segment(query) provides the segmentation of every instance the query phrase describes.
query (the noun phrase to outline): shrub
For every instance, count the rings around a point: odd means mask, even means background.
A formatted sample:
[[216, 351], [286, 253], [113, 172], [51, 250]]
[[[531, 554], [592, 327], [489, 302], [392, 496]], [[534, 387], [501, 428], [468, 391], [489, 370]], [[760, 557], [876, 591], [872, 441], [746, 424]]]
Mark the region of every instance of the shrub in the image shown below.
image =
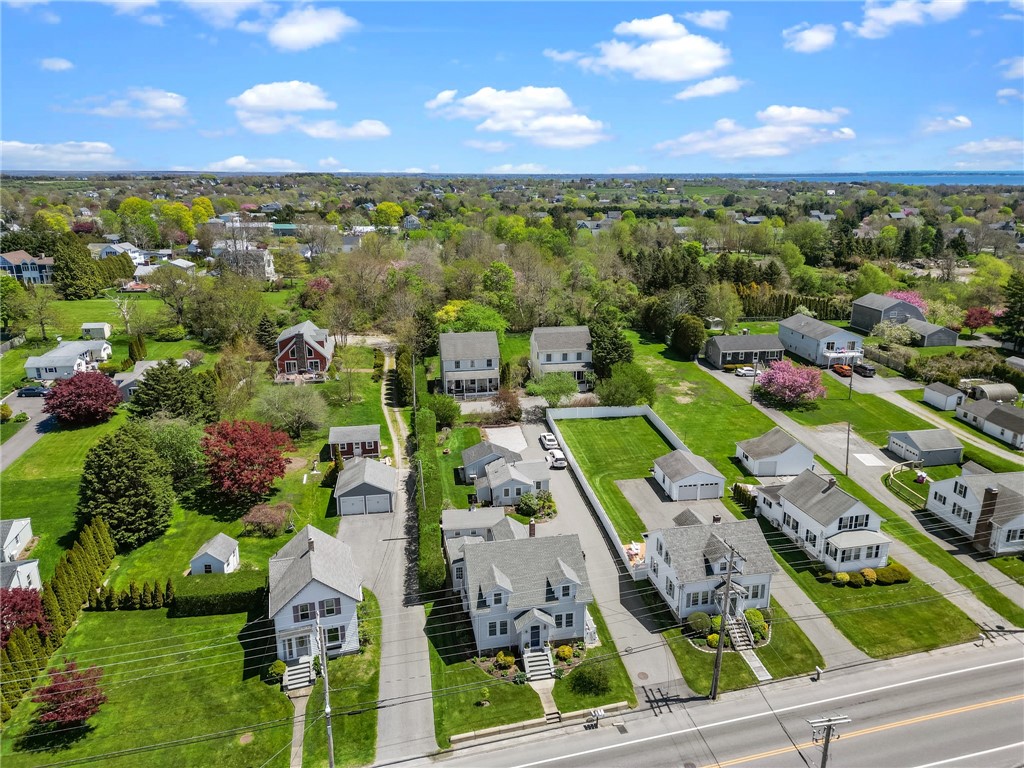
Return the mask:
[[112, 376], [121, 371], [121, 367], [119, 363], [114, 361], [106, 361], [99, 363], [98, 368], [99, 372], [107, 376]]
[[79, 372], [70, 378], [57, 382], [50, 391], [43, 408], [44, 412], [55, 416], [62, 425], [89, 425], [105, 422], [113, 416], [115, 409], [122, 401], [121, 393], [112, 379], [99, 372]]
[[850, 579], [850, 574], [843, 572], [839, 572], [835, 574], [832, 583], [836, 586], [845, 586], [849, 583]]
[[561, 679], [565, 676], [565, 671], [562, 667], [558, 667], [553, 672], [555, 679]]
[[494, 660], [494, 666], [500, 670], [509, 670], [514, 664], [515, 659], [513, 655], [500, 650]]
[[23, 423], [29, 421], [29, 415], [25, 412], [20, 412], [13, 417], [13, 423]]
[[761, 611], [755, 608], [744, 610], [744, 615], [748, 623], [752, 625], [757, 624], [765, 624], [766, 620]]
[[293, 505], [286, 503], [280, 503], [275, 505], [263, 504], [254, 505], [242, 518], [244, 527], [243, 533], [271, 538], [280, 535], [294, 510]]
[[887, 566], [875, 569], [876, 583], [881, 586], [891, 586], [896, 580], [891, 568]]
[[266, 575], [259, 571], [239, 571], [231, 574], [211, 574], [181, 580], [176, 588], [172, 613], [175, 617], [215, 615], [245, 612], [252, 608], [263, 609], [266, 587]]
[[200, 350], [193, 349], [191, 350], [187, 350], [183, 355], [183, 359], [185, 359], [193, 369], [200, 365], [205, 357], [205, 353]]
[[719, 634], [714, 633], [708, 635], [706, 640], [708, 647], [713, 648], [717, 648], [720, 638]]
[[275, 660], [267, 669], [265, 677], [265, 681], [270, 684], [279, 684], [281, 680], [282, 680], [287, 669], [287, 666], [283, 660]]
[[606, 666], [602, 663], [580, 664], [570, 677], [570, 689], [575, 693], [581, 695], [600, 695], [606, 693], [610, 688], [609, 674]]
[[12, 409], [7, 403], [3, 403], [0, 407], [0, 423], [6, 423], [12, 419], [13, 413]]
[[712, 625], [712, 619], [706, 612], [698, 611], [693, 613], [688, 617], [687, 622], [690, 629], [693, 633], [699, 636], [705, 636], [711, 631]]
[[461, 414], [461, 409], [459, 404], [452, 396], [443, 394], [430, 395], [427, 406], [430, 410], [434, 412], [437, 426], [444, 428], [452, 428], [458, 420]]
[[721, 614], [711, 617], [711, 630], [716, 633], [720, 631], [721, 628], [722, 618]]
[[907, 583], [911, 580], [912, 576], [910, 572], [906, 567], [899, 563], [893, 562], [888, 566], [892, 571], [895, 583]]
[[877, 577], [875, 570], [871, 568], [863, 568], [860, 572], [866, 586], [871, 586], [875, 584]]
[[524, 672], [517, 672], [512, 679], [513, 683], [519, 685], [525, 685], [528, 680], [527, 674]]
[[562, 645], [557, 648], [555, 655], [559, 661], [568, 662], [573, 658], [573, 650], [571, 646], [567, 645]]
[[773, 620], [773, 609], [770, 606], [760, 609], [760, 611], [765, 622], [770, 625]]
[[154, 334], [154, 339], [158, 341], [167, 342], [175, 342], [184, 340], [186, 335], [186, 330], [180, 325], [175, 325], [161, 329]]
[[865, 580], [861, 573], [857, 572], [852, 572], [847, 574], [849, 578], [848, 585], [853, 588], [860, 588], [864, 586]]

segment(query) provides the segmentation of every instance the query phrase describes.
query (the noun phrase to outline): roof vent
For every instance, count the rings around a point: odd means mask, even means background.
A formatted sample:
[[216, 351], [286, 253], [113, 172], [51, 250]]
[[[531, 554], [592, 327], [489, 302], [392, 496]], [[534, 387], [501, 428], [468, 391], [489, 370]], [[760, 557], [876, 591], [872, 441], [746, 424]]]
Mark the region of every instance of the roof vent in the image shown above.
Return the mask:
[[315, 542], [312, 536], [307, 539], [307, 547], [309, 552], [315, 552]]

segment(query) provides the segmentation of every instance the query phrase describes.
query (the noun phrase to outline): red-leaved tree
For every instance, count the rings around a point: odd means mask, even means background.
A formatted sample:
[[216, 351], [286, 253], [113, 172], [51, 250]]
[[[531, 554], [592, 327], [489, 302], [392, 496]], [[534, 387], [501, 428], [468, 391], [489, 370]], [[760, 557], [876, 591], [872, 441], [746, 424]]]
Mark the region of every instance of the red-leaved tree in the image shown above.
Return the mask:
[[269, 492], [274, 481], [285, 474], [286, 462], [283, 453], [294, 448], [286, 433], [273, 430], [269, 425], [261, 422], [240, 420], [221, 422], [208, 426], [202, 444], [210, 479], [216, 489], [233, 496], [262, 496]]
[[116, 384], [104, 374], [96, 372], [79, 372], [70, 378], [56, 383], [50, 391], [43, 407], [43, 412], [53, 414], [62, 424], [74, 426], [95, 424], [107, 421], [112, 417], [116, 408], [123, 400]]
[[910, 290], [895, 290], [885, 293], [886, 296], [912, 304], [922, 311], [922, 313], [927, 312], [927, 302], [918, 292]]
[[99, 667], [93, 666], [80, 671], [76, 662], [65, 659], [63, 667], [52, 670], [49, 674], [49, 682], [37, 689], [32, 700], [40, 705], [37, 713], [39, 722], [65, 726], [80, 725], [93, 716], [107, 699], [99, 686], [102, 671]]
[[761, 393], [773, 401], [788, 405], [800, 405], [826, 396], [826, 391], [822, 383], [822, 371], [816, 368], [795, 365], [789, 360], [774, 361], [769, 368], [757, 377], [756, 383]]
[[994, 317], [990, 310], [984, 307], [972, 307], [967, 310], [965, 319], [963, 325], [970, 329], [972, 337], [979, 328], [992, 325], [994, 321]]
[[25, 629], [35, 627], [44, 635], [49, 635], [51, 628], [43, 610], [40, 592], [34, 589], [14, 588], [0, 589], [0, 648], [6, 647], [7, 642], [12, 631], [17, 627]]

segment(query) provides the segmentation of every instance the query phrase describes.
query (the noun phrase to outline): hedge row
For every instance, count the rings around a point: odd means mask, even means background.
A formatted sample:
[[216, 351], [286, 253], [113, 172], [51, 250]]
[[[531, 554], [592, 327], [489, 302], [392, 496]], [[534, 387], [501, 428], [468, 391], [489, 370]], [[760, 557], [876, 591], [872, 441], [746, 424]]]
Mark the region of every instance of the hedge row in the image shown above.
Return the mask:
[[442, 546], [440, 519], [443, 497], [440, 468], [436, 450], [436, 419], [434, 413], [427, 408], [420, 408], [416, 413], [414, 426], [417, 443], [416, 464], [421, 474], [417, 479], [416, 500], [418, 519], [418, 569], [420, 594], [426, 594], [443, 589], [447, 575]]
[[239, 571], [231, 574], [207, 574], [189, 577], [178, 581], [175, 588], [174, 600], [170, 614], [177, 617], [215, 615], [245, 612], [255, 608], [262, 608], [266, 597], [266, 575], [260, 571]]

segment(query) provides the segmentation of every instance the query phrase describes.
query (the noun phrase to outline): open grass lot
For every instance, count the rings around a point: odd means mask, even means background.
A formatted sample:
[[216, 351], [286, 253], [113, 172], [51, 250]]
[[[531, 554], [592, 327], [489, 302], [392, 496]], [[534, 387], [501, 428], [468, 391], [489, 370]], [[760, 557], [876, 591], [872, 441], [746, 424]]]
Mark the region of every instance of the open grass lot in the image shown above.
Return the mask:
[[565, 420], [559, 421], [559, 429], [609, 516], [622, 542], [638, 541], [646, 528], [635, 511], [615, 484], [616, 480], [648, 477], [654, 459], [671, 452], [672, 448], [644, 417], [626, 417], [625, 418]]
[[888, 471], [885, 476], [885, 483], [893, 493], [916, 508], [924, 506], [927, 500], [931, 483], [960, 476], [961, 468], [957, 465], [942, 465], [922, 468], [929, 478], [929, 482], [919, 483], [915, 482], [918, 470], [914, 469], [906, 469], [896, 473], [892, 481], [888, 480]]
[[[458, 427], [451, 430], [446, 441], [437, 447], [445, 508], [469, 509], [469, 495], [475, 493], [475, 486], [459, 483], [456, 470], [462, 465], [461, 455], [463, 450], [481, 442], [480, 430], [476, 427]], [[444, 449], [449, 451], [446, 455]]]
[[755, 649], [756, 654], [771, 675], [776, 679], [812, 673], [816, 667], [824, 667], [825, 663], [822, 656], [810, 641], [794, 619], [772, 597], [771, 604], [772, 616], [771, 639], [768, 645]]
[[530, 351], [530, 341], [531, 333], [506, 333], [503, 340], [499, 345], [500, 359], [502, 363], [518, 360], [521, 357], [529, 357]]
[[[375, 756], [377, 733], [377, 711], [374, 706], [379, 694], [381, 619], [379, 604], [374, 594], [364, 588], [360, 629], [370, 638], [370, 643], [362, 648], [360, 653], [337, 657], [327, 662], [331, 688], [332, 727], [336, 765], [343, 767], [373, 764]], [[319, 678], [312, 690], [306, 712], [306, 729], [302, 765], [306, 768], [322, 768], [328, 765], [326, 732], [323, 720], [323, 679]]]
[[[287, 767], [292, 725], [292, 706], [278, 688], [261, 682], [260, 671], [273, 657], [273, 641], [265, 623], [247, 625], [246, 614], [167, 619], [165, 610], [84, 614], [68, 636], [58, 656], [77, 659], [81, 666], [97, 665], [105, 669], [101, 686], [108, 700], [89, 722], [88, 732], [59, 746], [41, 737], [28, 738], [34, 705], [24, 699], [5, 729], [2, 744], [2, 763], [15, 768], [78, 761], [128, 768], [142, 765], [152, 768], [207, 765], [230, 768], [266, 765], [277, 768]], [[230, 733], [175, 746], [151, 749], [146, 747], [226, 731]], [[144, 750], [120, 757], [110, 754], [133, 749]]]
[[0, 425], [0, 444], [5, 442], [29, 423], [30, 422], [20, 422], [8, 421], [9, 422]]
[[989, 561], [992, 566], [996, 568], [1004, 574], [1018, 583], [1024, 586], [1024, 555], [1006, 556], [994, 558]]
[[603, 695], [585, 695], [574, 692], [571, 687], [572, 674], [555, 682], [552, 695], [560, 712], [565, 713], [584, 710], [624, 701], [635, 707], [637, 703], [636, 697], [628, 674], [596, 603], [592, 603], [588, 609], [595, 623], [601, 645], [587, 650], [583, 664], [601, 664], [607, 668], [610, 689]]
[[110, 422], [96, 426], [71, 430], [58, 430], [46, 433], [0, 475], [3, 496], [2, 509], [4, 518], [32, 517], [33, 532], [40, 539], [31, 556], [40, 559], [40, 574], [44, 580], [51, 576], [61, 553], [74, 543], [75, 517], [78, 486], [86, 454], [95, 442], [116, 429], [126, 417], [119, 413]]
[[[475, 644], [471, 628], [456, 597], [448, 597], [427, 606], [427, 620], [425, 629], [429, 643], [435, 734], [439, 747], [448, 749], [452, 735], [543, 717], [543, 708], [537, 695], [528, 685], [520, 685], [495, 679], [472, 664], [469, 659], [475, 656]], [[490, 706], [480, 706], [484, 687], [488, 693]]]
[[[1020, 466], [1024, 466], [1024, 452], [1018, 451], [1008, 444], [999, 441], [955, 417], [955, 411], [941, 411], [928, 404], [923, 402], [924, 390], [920, 389], [901, 391], [899, 394], [911, 401], [916, 403], [930, 410], [936, 415], [946, 421], [970, 432], [981, 440], [1007, 451], [1014, 452], [1021, 456], [1021, 462], [1017, 464], [1017, 469], [997, 469], [985, 464], [995, 471], [1019, 471]], [[969, 446], [967, 450], [979, 450]]]

